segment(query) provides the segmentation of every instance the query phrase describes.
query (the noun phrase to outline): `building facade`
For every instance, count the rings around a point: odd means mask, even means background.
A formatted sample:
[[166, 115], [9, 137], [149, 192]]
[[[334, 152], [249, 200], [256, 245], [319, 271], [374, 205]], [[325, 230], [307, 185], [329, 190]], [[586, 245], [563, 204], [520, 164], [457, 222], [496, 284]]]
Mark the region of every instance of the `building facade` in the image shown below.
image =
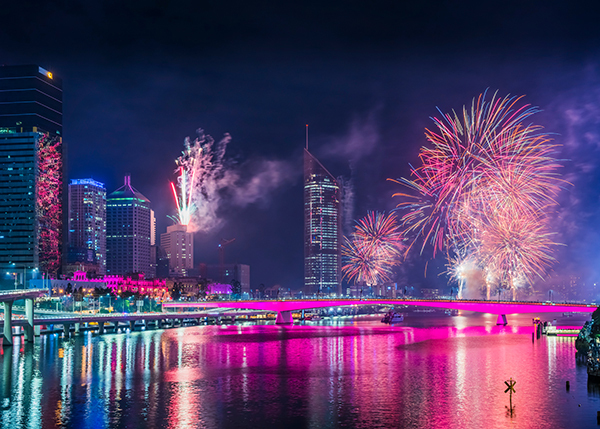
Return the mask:
[[176, 224], [168, 227], [166, 233], [161, 234], [161, 247], [166, 253], [169, 263], [170, 272], [174, 275], [179, 276], [185, 276], [189, 274], [189, 270], [193, 268], [194, 251], [193, 242], [193, 233], [188, 231], [187, 225]]
[[150, 200], [131, 186], [131, 176], [125, 176], [124, 185], [109, 195], [107, 201], [107, 274], [122, 276], [135, 273], [151, 273], [150, 261], [151, 219]]
[[304, 154], [304, 293], [308, 295], [321, 294], [341, 294], [341, 233], [340, 188], [335, 178], [306, 148]]
[[52, 295], [58, 296], [66, 294], [69, 289], [73, 290], [80, 289], [85, 293], [91, 293], [96, 288], [104, 289], [109, 287], [114, 295], [124, 292], [132, 292], [155, 297], [167, 297], [168, 290], [164, 279], [145, 279], [143, 275], [125, 276], [118, 276], [108, 275], [101, 278], [88, 279], [86, 272], [76, 270], [70, 278], [64, 279], [37, 279], [31, 281], [31, 286], [38, 288], [48, 288], [52, 290]]
[[15, 276], [22, 275], [22, 283], [45, 272], [55, 277], [60, 270], [66, 239], [66, 181], [65, 160], [66, 150], [62, 137], [62, 81], [48, 71], [36, 65], [24, 66], [0, 66], [0, 272]]
[[97, 274], [106, 275], [106, 189], [104, 184], [91, 179], [77, 179], [70, 182], [68, 190], [69, 206], [69, 254], [67, 259], [69, 264], [80, 262], [97, 266]]

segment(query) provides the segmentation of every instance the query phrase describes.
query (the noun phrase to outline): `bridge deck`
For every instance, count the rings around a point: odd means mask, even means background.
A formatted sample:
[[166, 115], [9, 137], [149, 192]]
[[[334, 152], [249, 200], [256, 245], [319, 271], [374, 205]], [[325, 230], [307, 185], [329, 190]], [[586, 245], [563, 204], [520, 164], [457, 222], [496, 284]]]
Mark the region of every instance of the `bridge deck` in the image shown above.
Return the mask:
[[163, 308], [217, 308], [221, 307], [259, 310], [277, 312], [293, 311], [332, 307], [339, 307], [365, 305], [402, 305], [453, 309], [496, 314], [542, 313], [553, 312], [593, 312], [598, 306], [594, 304], [535, 302], [498, 301], [438, 299], [434, 300], [420, 299], [395, 299], [376, 298], [372, 299], [325, 299], [303, 300], [272, 300], [258, 301], [254, 300], [226, 301], [178, 302], [163, 303]]

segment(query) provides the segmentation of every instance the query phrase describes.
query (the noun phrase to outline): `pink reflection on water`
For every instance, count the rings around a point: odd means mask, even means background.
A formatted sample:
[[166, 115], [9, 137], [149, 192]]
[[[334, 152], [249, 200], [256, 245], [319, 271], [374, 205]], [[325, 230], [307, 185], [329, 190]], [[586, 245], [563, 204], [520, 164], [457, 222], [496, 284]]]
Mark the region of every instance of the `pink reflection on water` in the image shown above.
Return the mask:
[[[95, 337], [86, 344], [68, 349], [73, 358], [57, 360], [54, 348], [45, 349], [40, 359], [43, 379], [45, 427], [52, 427], [58, 420], [47, 420], [56, 412], [73, 427], [92, 427], [98, 421], [104, 427], [337, 427], [447, 427], [452, 428], [537, 427], [584, 427], [595, 422], [597, 399], [587, 396], [585, 368], [575, 365], [573, 338], [544, 337], [532, 342], [531, 316], [515, 316], [510, 326], [495, 326], [495, 316], [427, 317], [408, 314], [403, 325], [387, 326], [375, 319], [359, 319], [337, 326], [314, 324], [287, 326], [206, 326]], [[504, 381], [511, 377], [517, 380], [515, 401], [517, 413], [512, 419], [505, 414], [509, 396], [504, 393]], [[81, 398], [88, 398], [84, 413], [78, 408]], [[61, 378], [69, 374], [68, 386], [61, 385]], [[566, 393], [565, 380], [571, 380], [571, 391]]]

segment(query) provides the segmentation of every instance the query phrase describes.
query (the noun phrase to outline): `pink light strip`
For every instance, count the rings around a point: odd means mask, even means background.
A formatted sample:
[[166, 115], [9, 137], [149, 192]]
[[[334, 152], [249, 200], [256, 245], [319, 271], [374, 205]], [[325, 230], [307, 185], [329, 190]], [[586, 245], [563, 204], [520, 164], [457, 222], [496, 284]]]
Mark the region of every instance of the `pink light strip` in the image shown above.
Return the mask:
[[541, 313], [560, 312], [584, 312], [591, 313], [599, 307], [597, 305], [568, 303], [564, 304], [539, 302], [502, 302], [458, 300], [418, 300], [396, 299], [371, 299], [367, 300], [351, 299], [334, 299], [330, 300], [297, 300], [275, 301], [218, 301], [196, 302], [175, 302], [163, 303], [164, 308], [234, 308], [259, 310], [277, 312], [319, 308], [364, 305], [408, 305], [470, 311], [495, 314]]

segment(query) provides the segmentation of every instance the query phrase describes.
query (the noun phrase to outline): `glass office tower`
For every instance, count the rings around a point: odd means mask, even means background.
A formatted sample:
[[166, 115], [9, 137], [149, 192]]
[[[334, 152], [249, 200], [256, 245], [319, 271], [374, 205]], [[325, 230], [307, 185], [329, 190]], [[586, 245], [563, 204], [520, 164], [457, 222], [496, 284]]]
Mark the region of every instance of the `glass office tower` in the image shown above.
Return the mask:
[[103, 183], [90, 179], [71, 180], [68, 188], [69, 194], [69, 263], [81, 262], [96, 265], [98, 274], [102, 275], [106, 274], [106, 189]]
[[36, 65], [0, 67], [0, 271], [4, 279], [6, 273], [22, 283], [43, 271], [56, 277], [60, 269], [65, 238], [66, 215], [65, 162], [66, 150], [62, 138], [62, 81], [48, 71]]
[[306, 295], [341, 293], [341, 233], [340, 188], [334, 176], [305, 148], [304, 153], [304, 291]]

